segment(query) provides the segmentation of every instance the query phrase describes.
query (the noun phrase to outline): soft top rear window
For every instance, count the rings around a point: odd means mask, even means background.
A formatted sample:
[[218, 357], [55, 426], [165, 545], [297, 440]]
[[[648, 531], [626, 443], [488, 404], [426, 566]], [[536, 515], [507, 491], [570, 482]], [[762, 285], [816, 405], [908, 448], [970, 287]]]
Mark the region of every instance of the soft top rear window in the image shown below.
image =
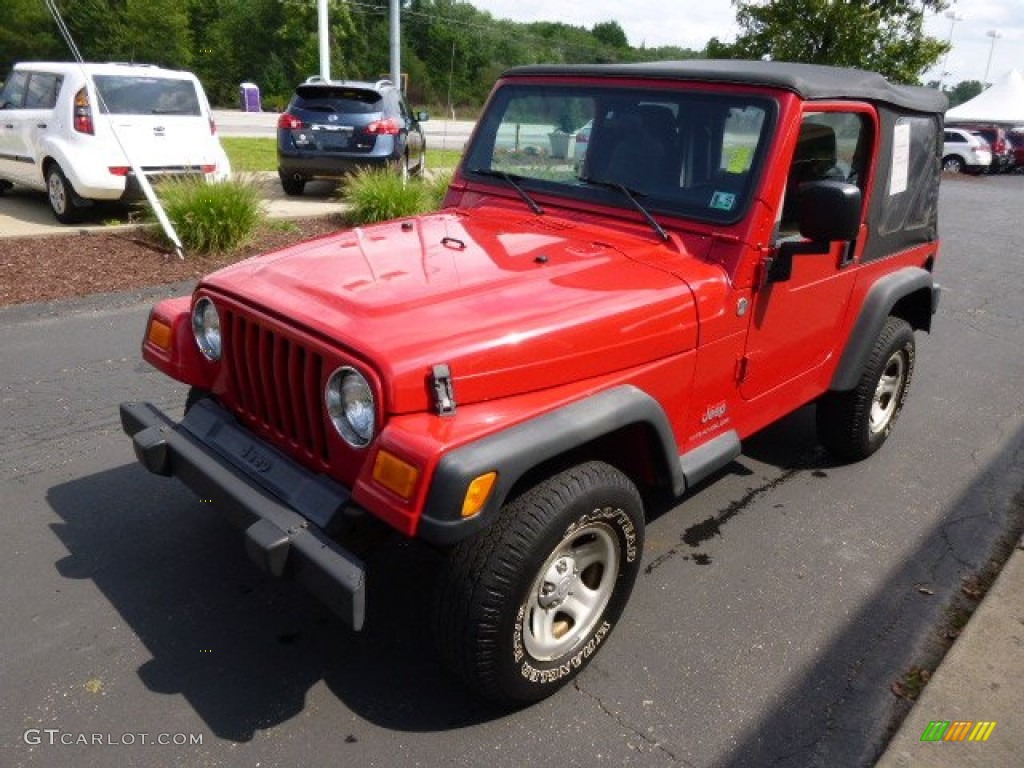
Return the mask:
[[293, 108], [334, 112], [344, 114], [368, 114], [383, 111], [383, 97], [378, 91], [353, 88], [332, 88], [317, 85], [297, 88]]
[[100, 99], [100, 109], [102, 113], [126, 115], [186, 115], [197, 116], [201, 114], [200, 102], [194, 84], [191, 80], [140, 76], [112, 75], [94, 75], [94, 80]]

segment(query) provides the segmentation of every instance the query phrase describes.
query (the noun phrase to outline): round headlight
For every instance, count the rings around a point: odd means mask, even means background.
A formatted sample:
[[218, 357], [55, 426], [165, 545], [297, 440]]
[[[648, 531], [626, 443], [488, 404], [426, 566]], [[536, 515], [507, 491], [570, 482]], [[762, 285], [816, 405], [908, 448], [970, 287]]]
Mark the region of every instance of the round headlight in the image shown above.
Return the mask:
[[325, 388], [325, 406], [332, 423], [339, 434], [345, 441], [354, 447], [360, 448], [368, 445], [374, 436], [376, 417], [374, 396], [370, 386], [366, 379], [355, 369], [346, 366], [339, 368], [332, 373]]
[[220, 319], [215, 306], [209, 298], [203, 297], [198, 300], [194, 306], [192, 314], [192, 328], [199, 349], [206, 358], [212, 361], [220, 360], [222, 350]]

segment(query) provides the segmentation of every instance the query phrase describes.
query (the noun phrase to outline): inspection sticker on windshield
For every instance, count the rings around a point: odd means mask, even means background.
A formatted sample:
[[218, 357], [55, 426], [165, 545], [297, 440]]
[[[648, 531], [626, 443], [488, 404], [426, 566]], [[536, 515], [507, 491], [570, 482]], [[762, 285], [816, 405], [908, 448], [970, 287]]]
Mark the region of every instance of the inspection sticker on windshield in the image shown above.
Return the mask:
[[710, 208], [721, 210], [732, 210], [735, 204], [736, 198], [736, 194], [720, 191], [715, 191], [710, 202]]

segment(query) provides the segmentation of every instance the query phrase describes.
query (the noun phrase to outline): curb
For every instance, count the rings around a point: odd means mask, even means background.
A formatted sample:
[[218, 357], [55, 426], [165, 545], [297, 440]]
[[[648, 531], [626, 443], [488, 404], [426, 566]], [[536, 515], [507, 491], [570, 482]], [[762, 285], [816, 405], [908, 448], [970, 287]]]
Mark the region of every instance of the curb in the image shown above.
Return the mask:
[[[1019, 735], [1019, 718], [1024, 709], [1024, 600], [1024, 541], [1023, 537], [1017, 544], [996, 580], [935, 672], [878, 762], [875, 768], [948, 768], [951, 764], [963, 768], [1000, 768], [1013, 765], [1024, 765], [1024, 742]], [[989, 730], [983, 723], [993, 724]]]

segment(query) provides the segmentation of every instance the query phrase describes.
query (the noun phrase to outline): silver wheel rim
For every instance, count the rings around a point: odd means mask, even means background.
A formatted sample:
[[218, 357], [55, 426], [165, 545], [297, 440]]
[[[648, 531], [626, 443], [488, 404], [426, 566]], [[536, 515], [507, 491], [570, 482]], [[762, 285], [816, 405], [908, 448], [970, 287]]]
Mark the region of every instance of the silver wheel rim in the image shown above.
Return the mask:
[[47, 186], [49, 199], [52, 207], [56, 212], [62, 214], [66, 211], [67, 201], [67, 195], [65, 187], [57, 172], [52, 172], [49, 177]]
[[613, 530], [604, 523], [591, 522], [565, 536], [539, 570], [528, 593], [522, 624], [522, 638], [527, 652], [537, 661], [550, 661], [562, 657], [576, 647], [589, 635], [600, 619], [614, 591], [621, 558], [619, 541]]
[[869, 420], [869, 426], [872, 434], [877, 434], [883, 431], [890, 423], [896, 410], [899, 400], [899, 395], [904, 383], [906, 367], [902, 351], [894, 352], [886, 363], [878, 383], [873, 397]]

